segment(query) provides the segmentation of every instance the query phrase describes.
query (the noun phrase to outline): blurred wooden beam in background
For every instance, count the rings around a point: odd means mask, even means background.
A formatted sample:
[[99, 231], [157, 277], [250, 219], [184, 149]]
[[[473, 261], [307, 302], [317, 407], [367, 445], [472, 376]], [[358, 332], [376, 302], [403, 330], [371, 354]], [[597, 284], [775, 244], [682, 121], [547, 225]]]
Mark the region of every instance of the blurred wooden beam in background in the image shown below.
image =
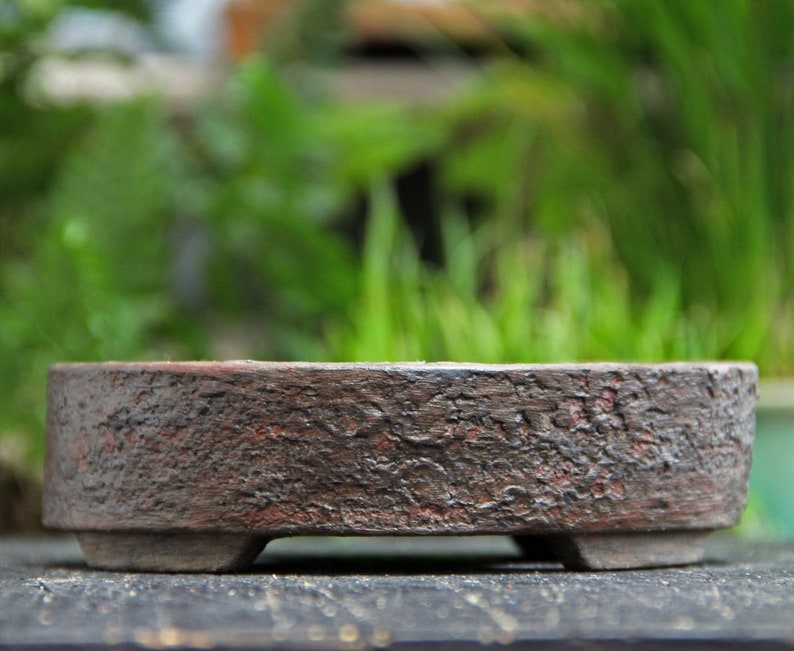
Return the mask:
[[[352, 0], [346, 11], [346, 22], [355, 43], [386, 44], [424, 42], [442, 37], [464, 45], [485, 45], [498, 43], [499, 39], [497, 24], [513, 15], [530, 13], [563, 16], [576, 10], [569, 1], [553, 2], [546, 0], [491, 0], [487, 1], [443, 0]], [[257, 49], [266, 36], [280, 26], [305, 3], [300, 0], [234, 0], [227, 8], [227, 52], [231, 59], [239, 60]]]

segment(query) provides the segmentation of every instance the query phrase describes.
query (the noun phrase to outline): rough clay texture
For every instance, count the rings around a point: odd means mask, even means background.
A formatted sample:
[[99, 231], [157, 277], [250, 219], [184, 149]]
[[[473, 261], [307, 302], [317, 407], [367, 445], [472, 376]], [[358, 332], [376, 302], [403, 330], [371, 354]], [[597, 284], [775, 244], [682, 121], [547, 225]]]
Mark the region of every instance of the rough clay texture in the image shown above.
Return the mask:
[[550, 533], [708, 529], [735, 524], [745, 503], [754, 425], [757, 371], [752, 364], [589, 365], [507, 366], [432, 364], [321, 365], [250, 362], [63, 365], [50, 369], [44, 524], [50, 527], [76, 531], [253, 532], [270, 537], [304, 534]]

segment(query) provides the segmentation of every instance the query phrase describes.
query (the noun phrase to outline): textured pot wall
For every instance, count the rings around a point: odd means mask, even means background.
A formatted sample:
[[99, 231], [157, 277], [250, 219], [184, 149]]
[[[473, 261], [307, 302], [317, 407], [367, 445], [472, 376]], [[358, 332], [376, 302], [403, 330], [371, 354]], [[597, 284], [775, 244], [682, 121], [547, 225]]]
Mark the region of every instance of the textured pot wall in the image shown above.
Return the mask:
[[237, 362], [209, 363], [66, 365], [52, 368], [49, 380], [47, 483], [44, 502], [46, 526], [71, 530], [138, 530], [264, 532], [271, 536], [314, 533], [347, 534], [429, 533], [532, 533], [715, 528], [735, 524], [745, 503], [753, 432], [757, 371], [751, 364], [496, 366], [431, 364], [326, 365]]

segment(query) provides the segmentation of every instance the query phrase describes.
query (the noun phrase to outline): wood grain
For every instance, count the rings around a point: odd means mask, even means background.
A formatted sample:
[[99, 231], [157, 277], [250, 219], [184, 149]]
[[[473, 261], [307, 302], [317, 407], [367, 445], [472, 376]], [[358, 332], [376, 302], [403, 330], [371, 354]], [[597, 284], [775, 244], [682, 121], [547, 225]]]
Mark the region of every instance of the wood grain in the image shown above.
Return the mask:
[[0, 649], [17, 651], [211, 649], [220, 651], [285, 650], [337, 651], [386, 648], [404, 651], [520, 651], [792, 651], [794, 644], [794, 541], [773, 544], [718, 535], [709, 543], [705, 565], [686, 569], [610, 572], [596, 577], [560, 571], [546, 563], [529, 563], [516, 557], [513, 548], [504, 538], [437, 539], [296, 539], [280, 541], [258, 559], [254, 573], [198, 576], [96, 572], [83, 568], [78, 547], [63, 537], [0, 537]]

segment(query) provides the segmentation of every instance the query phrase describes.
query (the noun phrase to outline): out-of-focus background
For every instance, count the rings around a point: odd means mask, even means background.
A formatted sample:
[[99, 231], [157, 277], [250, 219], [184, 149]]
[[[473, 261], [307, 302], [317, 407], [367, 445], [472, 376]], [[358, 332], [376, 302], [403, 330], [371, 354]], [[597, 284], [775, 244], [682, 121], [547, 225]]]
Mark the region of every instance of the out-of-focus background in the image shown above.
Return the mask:
[[3, 0], [0, 4], [0, 532], [36, 528], [42, 469], [46, 368], [58, 361], [219, 359], [534, 361], [748, 359], [758, 363], [764, 380], [749, 508], [739, 533], [769, 537], [794, 536], [794, 383], [794, 292], [794, 4], [788, 0], [479, 0]]

